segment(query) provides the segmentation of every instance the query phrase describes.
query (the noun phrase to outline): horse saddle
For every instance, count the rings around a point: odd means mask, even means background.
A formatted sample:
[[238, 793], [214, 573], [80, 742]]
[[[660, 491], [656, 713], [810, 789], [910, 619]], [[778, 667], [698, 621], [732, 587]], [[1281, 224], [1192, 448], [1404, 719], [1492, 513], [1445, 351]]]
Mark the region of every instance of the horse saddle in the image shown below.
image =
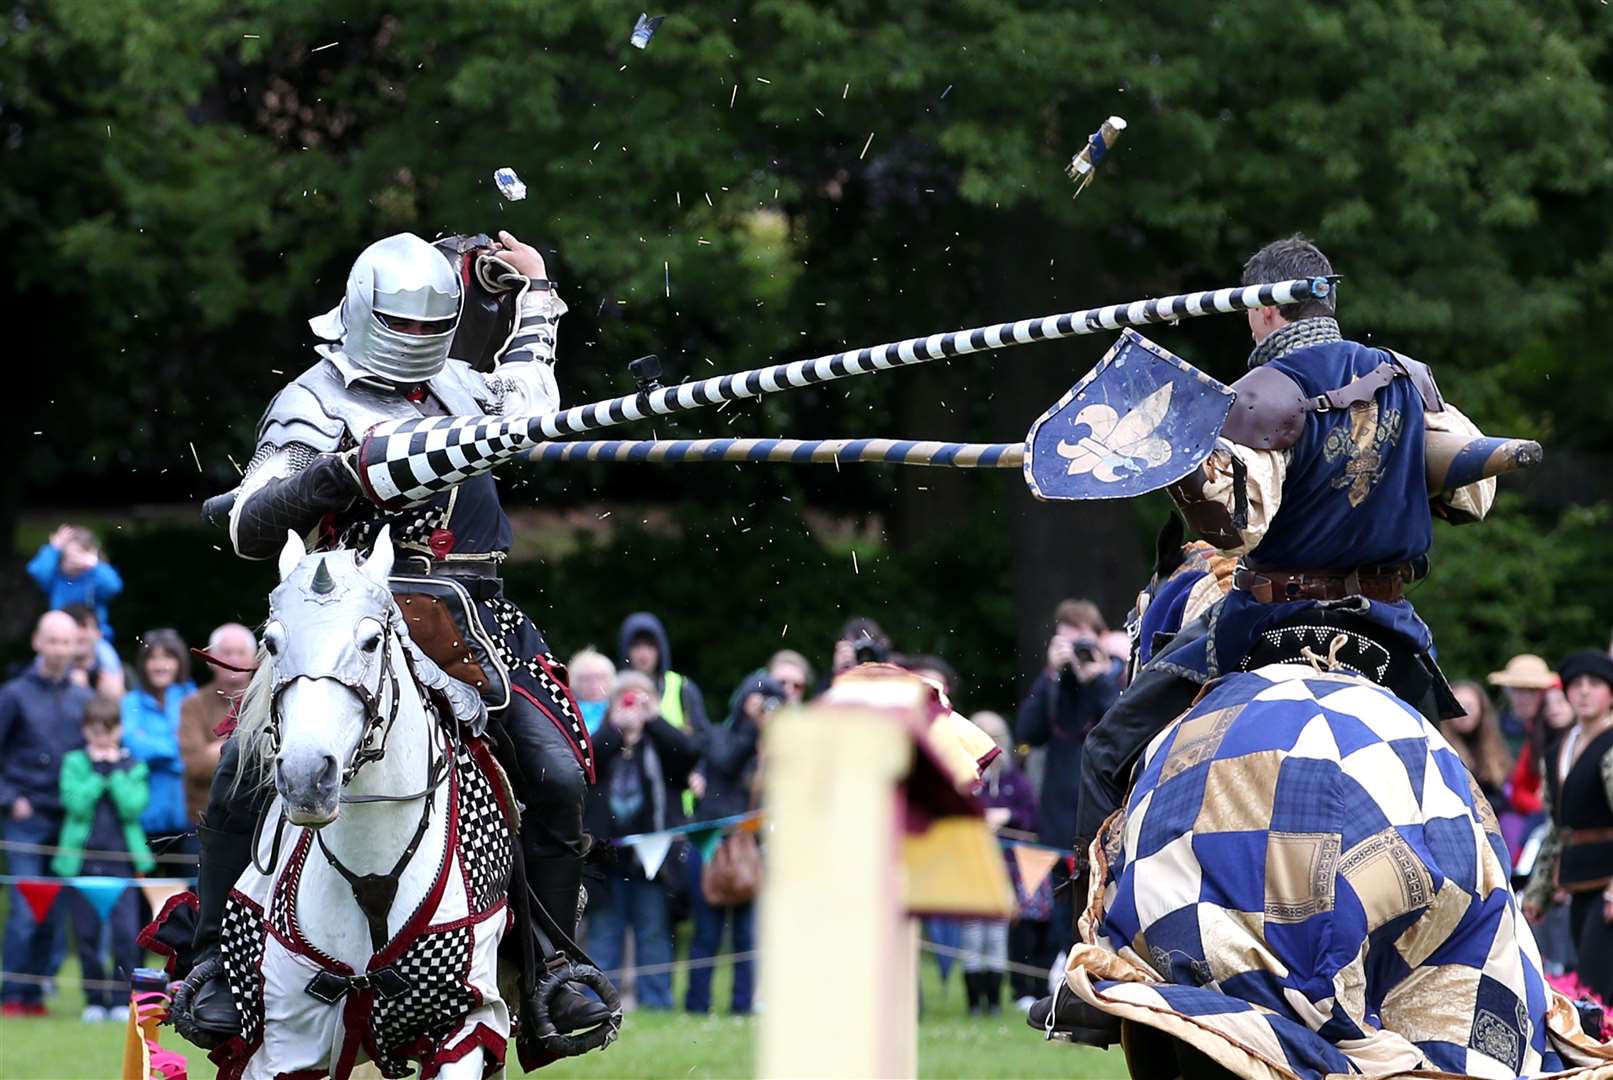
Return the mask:
[[496, 643], [480, 619], [478, 610], [467, 585], [447, 575], [425, 576], [393, 575], [389, 581], [412, 640], [449, 676], [475, 689], [491, 712], [507, 707], [511, 694], [509, 674]]

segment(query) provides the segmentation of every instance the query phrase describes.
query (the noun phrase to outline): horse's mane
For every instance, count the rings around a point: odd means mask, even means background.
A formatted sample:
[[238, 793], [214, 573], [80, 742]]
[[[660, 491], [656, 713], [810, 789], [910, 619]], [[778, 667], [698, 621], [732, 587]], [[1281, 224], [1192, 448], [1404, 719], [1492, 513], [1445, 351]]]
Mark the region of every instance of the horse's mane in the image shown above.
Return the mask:
[[260, 645], [256, 659], [256, 670], [240, 700], [237, 712], [234, 734], [239, 750], [239, 764], [233, 790], [239, 790], [244, 784], [250, 789], [267, 786], [272, 780], [273, 760], [267, 735], [272, 716], [272, 689], [274, 678], [274, 662], [267, 650]]

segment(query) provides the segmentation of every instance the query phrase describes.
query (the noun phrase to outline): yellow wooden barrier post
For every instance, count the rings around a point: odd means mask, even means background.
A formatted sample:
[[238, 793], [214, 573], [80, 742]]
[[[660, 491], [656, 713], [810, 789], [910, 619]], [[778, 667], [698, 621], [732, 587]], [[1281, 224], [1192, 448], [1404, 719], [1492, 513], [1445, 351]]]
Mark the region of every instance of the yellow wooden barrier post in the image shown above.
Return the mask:
[[788, 711], [770, 721], [766, 735], [767, 879], [761, 900], [760, 983], [766, 1007], [761, 1019], [758, 1071], [762, 1077], [904, 1077], [916, 1072], [915, 943], [905, 910], [900, 856], [901, 824], [897, 782], [906, 774], [913, 749], [906, 725], [893, 713], [864, 709], [813, 708]]
[[983, 734], [954, 715], [935, 689], [894, 668], [867, 667], [843, 677], [823, 699], [772, 719], [765, 733], [763, 765], [769, 832], [759, 940], [763, 1000], [758, 1067], [760, 1077], [912, 1077], [917, 1067], [918, 912], [1005, 918], [1013, 913], [1013, 895], [1000, 849], [972, 801], [957, 794], [972, 783]]

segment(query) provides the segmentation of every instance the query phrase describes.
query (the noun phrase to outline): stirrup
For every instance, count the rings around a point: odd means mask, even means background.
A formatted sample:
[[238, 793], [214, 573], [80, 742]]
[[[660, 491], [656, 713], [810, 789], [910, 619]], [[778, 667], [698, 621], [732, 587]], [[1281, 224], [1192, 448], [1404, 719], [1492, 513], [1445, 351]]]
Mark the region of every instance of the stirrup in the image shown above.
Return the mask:
[[[1032, 1005], [1027, 1015], [1027, 1025], [1043, 1030], [1045, 1040], [1061, 1037], [1105, 1049], [1120, 1040], [1120, 1020], [1092, 1006], [1069, 990], [1061, 979], [1055, 986], [1050, 997], [1041, 999]], [[1067, 996], [1061, 1001], [1061, 991]], [[1045, 1005], [1046, 1013], [1039, 1012]], [[1065, 1012], [1060, 1014], [1061, 1003]]]
[[[595, 1049], [602, 1049], [614, 1042], [619, 1033], [623, 1015], [619, 993], [606, 976], [595, 966], [583, 964], [567, 964], [545, 972], [531, 996], [534, 1032], [544, 1050], [561, 1057], [577, 1056]], [[550, 1013], [555, 998], [572, 983], [576, 983], [594, 991], [608, 1011], [608, 1017], [595, 1027], [580, 1033], [560, 1033]]]

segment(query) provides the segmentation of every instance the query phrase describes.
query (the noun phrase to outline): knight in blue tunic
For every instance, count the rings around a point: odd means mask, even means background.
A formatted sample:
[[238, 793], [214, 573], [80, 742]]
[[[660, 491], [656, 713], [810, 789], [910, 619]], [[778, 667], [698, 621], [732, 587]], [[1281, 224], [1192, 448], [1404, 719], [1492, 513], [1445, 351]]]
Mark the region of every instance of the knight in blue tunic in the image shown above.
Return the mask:
[[[1082, 855], [1104, 821], [1120, 804], [1133, 766], [1149, 741], [1188, 707], [1206, 684], [1227, 673], [1279, 662], [1330, 661], [1382, 684], [1433, 720], [1460, 712], [1433, 657], [1432, 635], [1404, 594], [1406, 585], [1425, 576], [1435, 515], [1459, 524], [1483, 519], [1494, 496], [1493, 478], [1433, 497], [1428, 493], [1425, 430], [1477, 436], [1478, 430], [1442, 398], [1428, 367], [1397, 353], [1344, 339], [1333, 316], [1335, 296], [1247, 312], [1255, 346], [1219, 448], [1199, 469], [1169, 490], [1190, 525], [1220, 550], [1241, 557], [1224, 597], [1212, 575], [1182, 603], [1181, 631], [1137, 642], [1141, 666], [1129, 688], [1093, 730], [1085, 743], [1075, 844]], [[1244, 268], [1245, 283], [1332, 275], [1332, 267], [1322, 252], [1298, 235], [1267, 245]]]

